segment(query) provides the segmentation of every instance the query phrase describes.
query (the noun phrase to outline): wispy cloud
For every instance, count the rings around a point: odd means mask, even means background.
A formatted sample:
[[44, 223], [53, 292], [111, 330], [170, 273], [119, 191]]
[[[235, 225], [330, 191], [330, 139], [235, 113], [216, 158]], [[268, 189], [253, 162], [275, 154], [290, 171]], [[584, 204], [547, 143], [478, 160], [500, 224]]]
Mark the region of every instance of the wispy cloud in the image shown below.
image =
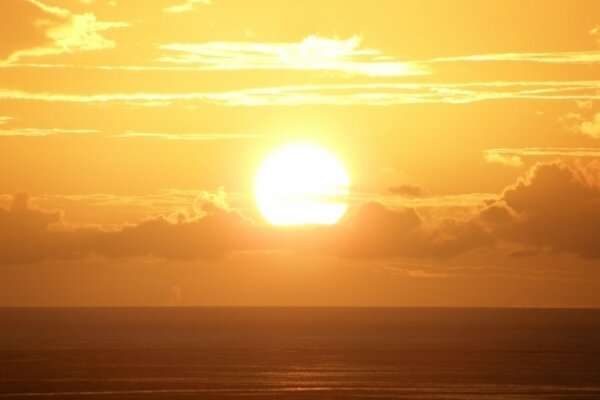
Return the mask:
[[528, 157], [536, 158], [547, 157], [557, 157], [596, 158], [600, 157], [600, 148], [576, 148], [536, 147], [528, 148], [503, 148], [489, 149], [484, 151], [484, 158], [491, 163], [498, 163], [510, 166], [519, 167], [524, 165], [523, 158]]
[[600, 25], [596, 25], [596, 26], [591, 29], [587, 32], [597, 40], [598, 44], [600, 44]]
[[157, 61], [174, 64], [192, 64], [203, 70], [279, 70], [324, 71], [371, 76], [400, 76], [429, 74], [427, 68], [410, 63], [396, 61], [373, 48], [362, 48], [360, 36], [354, 36], [347, 39], [333, 39], [312, 35], [299, 42], [213, 42], [193, 44], [174, 43], [160, 46], [161, 50], [167, 50], [175, 54], [161, 57]]
[[582, 121], [579, 127], [580, 131], [584, 134], [593, 138], [600, 138], [600, 113], [596, 113], [591, 120]]
[[[567, 130], [577, 133], [582, 134], [595, 139], [600, 139], [600, 112], [590, 115], [587, 113], [570, 112], [560, 118], [559, 121], [563, 122]], [[578, 104], [580, 108], [585, 108], [589, 109], [593, 108], [591, 103], [583, 107], [579, 104]]]
[[[158, 215], [168, 216], [183, 212], [190, 214], [201, 212], [201, 202], [208, 201], [221, 204], [225, 203], [229, 206], [239, 210], [246, 210], [251, 208], [254, 203], [251, 194], [239, 192], [225, 191], [221, 188], [213, 191], [185, 189], [165, 188], [156, 192], [137, 194], [92, 193], [84, 194], [38, 194], [31, 197], [31, 201], [36, 207], [52, 210], [60, 209], [65, 211], [67, 219], [72, 223], [87, 225], [92, 224], [108, 229], [118, 224], [147, 219], [149, 215]], [[0, 209], [9, 205], [13, 195], [0, 194]], [[105, 221], [102, 217], [110, 216], [110, 221]], [[90, 216], [101, 216], [90, 221]]]
[[520, 52], [500, 53], [476, 54], [460, 56], [440, 57], [421, 62], [428, 63], [457, 62], [526, 62], [556, 64], [577, 64], [575, 63], [587, 64], [600, 62], [600, 51], [595, 50], [591, 51], [559, 52]]
[[116, 135], [116, 137], [125, 138], [150, 138], [177, 141], [200, 141], [223, 140], [240, 140], [261, 138], [265, 135], [237, 133], [169, 133], [147, 132], [128, 131], [122, 134]]
[[20, 49], [10, 54], [4, 63], [13, 63], [25, 57], [33, 57], [111, 48], [115, 46], [115, 42], [104, 37], [100, 32], [116, 28], [127, 27], [131, 25], [125, 22], [99, 21], [94, 13], [75, 14], [66, 9], [48, 5], [38, 0], [27, 0], [33, 7], [37, 8], [44, 18], [34, 21], [26, 21], [25, 26], [31, 26], [38, 30], [38, 35], [45, 39], [38, 44], [30, 47]]
[[[174, 141], [203, 141], [226, 140], [243, 140], [263, 138], [265, 135], [250, 133], [184, 133], [152, 132], [126, 131], [126, 132], [113, 135], [110, 137], [119, 138], [127, 138], [131, 139], [138, 138], [147, 138]], [[103, 133], [99, 130], [93, 129], [75, 129], [53, 128], [32, 128], [18, 128], [0, 129], [0, 137], [20, 136], [41, 137], [56, 135], [79, 135], [98, 134]], [[4, 123], [3, 117], [9, 122], [10, 117], [4, 117], [0, 116], [0, 126]]]
[[287, 86], [251, 89], [227, 93], [216, 97], [214, 101], [227, 105], [251, 105], [255, 106], [274, 105], [303, 105], [307, 104], [324, 105], [360, 105], [383, 106], [405, 104], [441, 103], [454, 104], [470, 103], [488, 100], [523, 99], [556, 100], [594, 100], [600, 98], [600, 81], [551, 81], [541, 82], [521, 81], [515, 82], [499, 81], [493, 82], [446, 83], [400, 83]]
[[485, 160], [489, 163], [494, 163], [501, 164], [514, 167], [520, 167], [524, 165], [524, 163], [521, 156], [508, 152], [502, 151], [508, 149], [494, 149], [490, 150], [485, 150], [484, 155]]
[[204, 102], [227, 106], [284, 106], [307, 105], [333, 105], [346, 106], [357, 105], [384, 106], [404, 104], [419, 104], [434, 103], [461, 104], [492, 100], [523, 99], [556, 100], [600, 100], [600, 81], [545, 81], [541, 82], [519, 81], [499, 81], [493, 82], [450, 83], [392, 83], [344, 84], [288, 86], [274, 86], [234, 91], [212, 92], [159, 93], [145, 92], [93, 94], [72, 94], [0, 90], [0, 100], [20, 100], [74, 103], [105, 103], [109, 102], [139, 104], [162, 102]]
[[[361, 37], [356, 35], [346, 39], [328, 38], [311, 35], [299, 42], [217, 42], [195, 43], [172, 43], [160, 45], [158, 49], [168, 52], [153, 61], [163, 64], [117, 65], [81, 65], [53, 63], [22, 63], [0, 64], [1, 68], [69, 68], [103, 70], [142, 71], [210, 71], [273, 70], [331, 72], [347, 75], [358, 75], [376, 77], [413, 76], [434, 75], [442, 64], [467, 63], [481, 63], [483, 68], [489, 62], [508, 63], [532, 63], [545, 64], [586, 65], [600, 63], [600, 51], [527, 52], [488, 53], [417, 59], [400, 60], [385, 54], [376, 48], [361, 47]], [[119, 22], [97, 22], [95, 31], [128, 26]], [[114, 43], [104, 38], [102, 42], [97, 40], [90, 42], [87, 49], [113, 47]], [[86, 50], [85, 46], [81, 46], [80, 50]]]
[[404, 275], [414, 278], [456, 278], [476, 275], [480, 277], [497, 278], [525, 278], [529, 280], [565, 280], [582, 281], [589, 280], [589, 277], [584, 279], [570, 276], [573, 270], [562, 270], [559, 268], [553, 268], [549, 270], [544, 268], [525, 268], [521, 266], [481, 265], [443, 265], [416, 261], [412, 260], [386, 261], [365, 261], [361, 260], [362, 263], [372, 267], [381, 272]]
[[0, 125], [2, 125], [6, 124], [10, 121], [13, 120], [13, 117], [8, 116], [4, 116], [0, 115]]
[[19, 136], [42, 137], [60, 134], [80, 135], [95, 134], [100, 133], [100, 130], [88, 129], [72, 129], [50, 128], [13, 128], [11, 129], [0, 129], [0, 136]]
[[173, 14], [189, 12], [194, 10], [195, 6], [202, 4], [207, 5], [211, 4], [212, 0], [186, 0], [184, 3], [171, 6], [165, 8], [162, 10], [166, 13], [175, 13]]
[[444, 209], [455, 208], [468, 208], [479, 207], [486, 202], [497, 198], [497, 194], [493, 193], [469, 193], [441, 195], [426, 195], [419, 197], [408, 197], [389, 194], [383, 195], [379, 193], [355, 192], [350, 194], [350, 201], [356, 204], [366, 203], [372, 201], [381, 203], [393, 208], [401, 207], [420, 208], [440, 208]]
[[[347, 39], [334, 39], [311, 35], [300, 42], [217, 42], [195, 43], [173, 43], [160, 45], [158, 49], [167, 50], [170, 54], [159, 57], [156, 61], [168, 65], [81, 65], [49, 63], [15, 63], [0, 65], [4, 68], [67, 68], [134, 71], [166, 71], [211, 70], [228, 71], [251, 70], [283, 70], [336, 72], [368, 76], [408, 76], [433, 75], [438, 64], [451, 63], [487, 63], [492, 62], [515, 63], [527, 62], [545, 64], [591, 64], [600, 63], [600, 51], [534, 52], [519, 52], [476, 54], [433, 58], [427, 59], [398, 60], [384, 54], [378, 48], [361, 48], [361, 38], [355, 35]], [[105, 26], [101, 30], [128, 26], [119, 22], [102, 22], [99, 26]]]

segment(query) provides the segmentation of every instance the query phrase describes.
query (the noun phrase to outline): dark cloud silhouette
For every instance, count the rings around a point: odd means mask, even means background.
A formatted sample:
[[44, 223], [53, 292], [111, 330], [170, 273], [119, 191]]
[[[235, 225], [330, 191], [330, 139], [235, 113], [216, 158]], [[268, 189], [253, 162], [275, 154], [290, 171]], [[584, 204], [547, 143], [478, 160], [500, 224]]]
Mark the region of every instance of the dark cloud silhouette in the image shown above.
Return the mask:
[[60, 214], [56, 212], [46, 212], [39, 210], [31, 209], [28, 204], [28, 194], [21, 193], [15, 195], [9, 208], [5, 209], [0, 208], [0, 264], [21, 264], [38, 262], [56, 256], [64, 259], [73, 257], [72, 249], [69, 249], [62, 232], [58, 231], [50, 233], [49, 227], [60, 222]]
[[162, 217], [146, 220], [136, 225], [126, 226], [119, 230], [110, 232], [99, 232], [92, 235], [89, 241], [89, 251], [96, 254], [110, 258], [116, 258], [146, 256], [151, 256], [160, 258], [184, 260], [206, 258], [217, 258], [234, 251], [253, 250], [257, 245], [253, 237], [254, 224], [235, 211], [223, 209], [211, 203], [205, 202], [200, 205], [204, 212], [201, 216], [193, 218], [182, 216], [175, 221]]
[[372, 202], [364, 204], [356, 210], [349, 224], [329, 227], [281, 228], [255, 224], [237, 212], [207, 201], [200, 203], [201, 215], [190, 217], [183, 214], [176, 218], [157, 217], [109, 231], [97, 228], [71, 227], [62, 223], [59, 213], [42, 211], [29, 206], [27, 195], [21, 194], [15, 196], [9, 209], [0, 211], [0, 264], [23, 264], [55, 259], [68, 260], [97, 256], [113, 259], [140, 257], [154, 257], [163, 259], [182, 260], [219, 258], [236, 251], [286, 250], [315, 253], [348, 258], [379, 258], [401, 256], [424, 257], [450, 256], [484, 244], [472, 238], [483, 231], [472, 222], [445, 221], [435, 229], [427, 227], [414, 209], [391, 210], [378, 203]]
[[376, 202], [370, 202], [360, 206], [355, 215], [350, 227], [346, 233], [339, 250], [342, 255], [352, 257], [366, 258], [377, 257], [387, 257], [418, 252], [418, 248], [423, 239], [423, 222], [415, 210], [406, 208], [397, 210], [391, 210]]
[[506, 189], [500, 200], [484, 211], [482, 215], [492, 227], [497, 237], [524, 245], [547, 249], [552, 251], [574, 253], [587, 258], [600, 258], [600, 163], [594, 162], [584, 165], [579, 164], [569, 165], [560, 161], [536, 165], [524, 179], [520, 179], [517, 184]]
[[355, 210], [345, 223], [328, 227], [279, 228], [254, 223], [239, 213], [209, 199], [199, 201], [199, 214], [193, 216], [157, 217], [111, 230], [89, 227], [73, 227], [62, 222], [60, 213], [43, 211], [29, 206], [27, 194], [16, 194], [8, 209], [0, 209], [0, 265], [36, 263], [46, 260], [71, 260], [94, 256], [111, 259], [146, 257], [177, 260], [214, 259], [239, 251], [284, 250], [315, 253], [345, 258], [364, 259], [402, 257], [425, 258], [444, 258], [479, 249], [490, 249], [499, 241], [514, 243], [514, 255], [536, 254], [539, 250], [574, 253], [587, 258], [600, 258], [600, 241], [598, 235], [600, 224], [600, 164], [594, 163], [583, 166], [555, 162], [536, 165], [527, 176], [505, 190], [496, 200], [485, 205], [469, 219], [462, 220], [449, 218], [439, 221], [425, 221], [414, 208], [389, 209], [377, 202], [364, 203]]
[[56, 212], [48, 212], [29, 207], [27, 194], [16, 194], [9, 209], [0, 209], [0, 264], [25, 264], [55, 259], [62, 260], [71, 260], [97, 255], [112, 259], [121, 258], [150, 256], [168, 259], [190, 259], [218, 257], [233, 251], [253, 248], [250, 231], [253, 225], [236, 212], [219, 208], [211, 204], [201, 205], [204, 214], [196, 218], [182, 216], [175, 220], [159, 217], [143, 221], [136, 225], [124, 226], [117, 230], [107, 231], [95, 228], [70, 227], [61, 222], [60, 214]]
[[427, 195], [427, 191], [422, 187], [418, 185], [406, 184], [395, 186], [388, 188], [388, 191], [393, 194], [409, 197], [421, 197]]

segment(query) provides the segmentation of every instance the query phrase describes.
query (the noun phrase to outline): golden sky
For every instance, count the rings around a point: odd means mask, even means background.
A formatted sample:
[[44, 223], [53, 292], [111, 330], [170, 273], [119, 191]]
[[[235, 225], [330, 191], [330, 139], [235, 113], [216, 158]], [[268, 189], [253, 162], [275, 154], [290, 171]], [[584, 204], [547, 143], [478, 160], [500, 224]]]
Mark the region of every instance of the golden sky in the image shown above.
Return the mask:
[[[0, 305], [151, 305], [554, 306], [600, 307], [600, 8], [597, 0], [458, 0], [376, 0], [369, 2], [349, 0], [3, 0], [0, 13]], [[318, 143], [342, 160], [351, 179], [348, 213], [332, 226], [275, 227], [259, 214], [252, 192], [258, 165], [277, 147], [299, 139]]]

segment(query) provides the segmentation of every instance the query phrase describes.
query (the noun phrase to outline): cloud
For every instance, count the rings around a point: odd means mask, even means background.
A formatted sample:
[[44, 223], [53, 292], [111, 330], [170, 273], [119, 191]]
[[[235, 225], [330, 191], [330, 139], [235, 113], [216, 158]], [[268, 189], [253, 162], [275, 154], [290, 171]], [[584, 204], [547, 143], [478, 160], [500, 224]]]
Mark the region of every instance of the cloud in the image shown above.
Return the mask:
[[[589, 117], [587, 117], [579, 113], [571, 112], [559, 118], [559, 121], [563, 122], [568, 130], [588, 136], [595, 139], [600, 138], [600, 113], [596, 113]], [[591, 108], [591, 104], [590, 106], [585, 108]]]
[[94, 227], [71, 226], [62, 221], [60, 213], [43, 211], [29, 206], [27, 194], [14, 195], [11, 206], [7, 209], [0, 209], [0, 264], [27, 264], [50, 260], [71, 260], [98, 257], [113, 259], [147, 257], [174, 260], [187, 260], [220, 258], [237, 251], [262, 251], [281, 250], [307, 252], [347, 258], [381, 258], [399, 256], [428, 257], [445, 257], [475, 248], [484, 243], [478, 236], [481, 232], [478, 227], [447, 222], [430, 231], [414, 209], [404, 208], [392, 210], [373, 202], [364, 204], [357, 209], [350, 225], [289, 229], [257, 224], [224, 205], [221, 197], [199, 197], [195, 213], [183, 212], [148, 219], [136, 224], [109, 229]]
[[376, 258], [410, 257], [419, 258], [435, 258], [455, 256], [461, 253], [483, 247], [492, 245], [494, 239], [476, 219], [466, 220], [445, 219], [435, 224], [426, 224], [415, 209], [407, 208], [389, 209], [378, 203], [373, 202], [362, 205], [353, 218], [349, 228], [342, 236], [342, 240], [337, 239], [339, 244], [338, 253], [341, 257], [369, 259]]
[[598, 228], [600, 224], [600, 162], [593, 161], [585, 165], [578, 163], [572, 166], [560, 161], [549, 163], [539, 163], [526, 176], [504, 191], [500, 200], [482, 212], [481, 218], [489, 223], [497, 237], [525, 246], [557, 252], [573, 253], [588, 258], [600, 258], [600, 248], [598, 240]]
[[368, 264], [375, 267], [379, 270], [394, 274], [401, 274], [416, 278], [448, 278], [471, 277], [476, 274], [479, 277], [506, 278], [526, 278], [530, 280], [549, 280], [572, 281], [589, 281], [590, 276], [572, 276], [573, 272], [577, 274], [576, 269], [572, 269], [571, 272], [562, 270], [550, 270], [534, 266], [530, 267], [516, 266], [486, 265], [454, 265], [408, 260], [395, 260], [389, 261], [373, 261]]
[[179, 260], [205, 259], [220, 258], [234, 251], [252, 250], [254, 239], [252, 232], [253, 225], [237, 212], [221, 208], [211, 203], [202, 203], [202, 214], [192, 217], [182, 214], [177, 215], [173, 218], [160, 217], [147, 220], [136, 225], [126, 226], [119, 230], [111, 232], [97, 232], [90, 238], [88, 251], [111, 259], [120, 258], [143, 257], [152, 257], [164, 259]]
[[9, 209], [0, 208], [0, 264], [22, 264], [39, 262], [57, 255], [61, 258], [71, 258], [75, 256], [62, 240], [60, 233], [53, 235], [48, 234], [49, 227], [60, 222], [60, 214], [56, 212], [46, 212], [29, 208], [28, 203], [28, 195], [21, 193], [14, 196]]
[[13, 63], [23, 58], [103, 49], [114, 47], [114, 42], [102, 36], [101, 32], [115, 28], [130, 26], [126, 23], [99, 21], [93, 13], [75, 14], [66, 9], [46, 5], [38, 0], [16, 0], [9, 3], [0, 15], [0, 38], [6, 38], [0, 41], [0, 60], [4, 59], [4, 63]]
[[161, 49], [175, 53], [175, 55], [163, 56], [157, 61], [175, 64], [195, 64], [198, 69], [211, 70], [285, 70], [308, 71], [325, 71], [368, 76], [401, 76], [430, 74], [427, 69], [414, 64], [396, 61], [384, 55], [377, 49], [359, 47], [362, 39], [358, 36], [353, 36], [347, 39], [334, 39], [311, 35], [298, 43], [292, 42], [213, 42], [194, 44], [177, 43], [162, 45]]
[[169, 133], [147, 132], [127, 131], [127, 132], [114, 136], [121, 138], [150, 138], [177, 141], [190, 141], [223, 140], [238, 140], [262, 138], [264, 135], [253, 134], [249, 133], [180, 133]]
[[488, 149], [484, 151], [484, 157], [487, 162], [493, 163], [497, 163], [509, 166], [520, 167], [524, 165], [524, 158], [562, 157], [585, 158], [600, 158], [600, 148], [577, 148], [531, 147], [529, 148], [504, 148]]
[[[114, 135], [112, 137], [121, 138], [147, 138], [174, 141], [196, 141], [219, 140], [241, 140], [263, 138], [264, 135], [249, 133], [183, 133], [151, 132], [126, 131], [126, 132]], [[56, 135], [79, 135], [98, 134], [103, 133], [99, 130], [91, 129], [77, 129], [16, 127], [14, 128], [0, 129], [0, 137], [20, 136], [41, 137]], [[14, 118], [6, 116], [0, 116], [0, 126], [8, 123]]]
[[596, 25], [596, 26], [591, 29], [590, 29], [588, 33], [595, 38], [596, 38], [598, 44], [600, 44], [600, 25]]
[[498, 81], [494, 82], [451, 83], [384, 83], [283, 86], [265, 87], [234, 91], [212, 92], [156, 93], [151, 92], [84, 94], [50, 93], [0, 89], [0, 100], [20, 100], [73, 103], [124, 103], [144, 105], [159, 102], [201, 102], [227, 106], [286, 106], [309, 105], [328, 105], [351, 106], [356, 105], [385, 106], [405, 104], [465, 104], [482, 101], [516, 99], [543, 100], [600, 100], [600, 81], [554, 81], [538, 82], [516, 81]]
[[496, 163], [516, 167], [520, 167], [524, 164], [522, 158], [518, 155], [513, 154], [509, 152], [502, 151], [502, 149], [493, 149], [484, 151], [484, 157], [487, 162], [492, 163]]
[[220, 257], [233, 251], [250, 248], [251, 237], [246, 232], [253, 226], [237, 212], [220, 208], [213, 204], [205, 203], [201, 205], [201, 214], [192, 218], [183, 213], [169, 217], [158, 217], [146, 220], [134, 225], [126, 225], [114, 230], [103, 230], [99, 228], [69, 226], [62, 222], [60, 213], [44, 211], [30, 207], [27, 194], [17, 194], [8, 209], [0, 209], [0, 264], [27, 264], [50, 260], [67, 260], [82, 259], [92, 256], [99, 256], [111, 259], [139, 257], [152, 257], [179, 260]]
[[[226, 140], [246, 140], [251, 139], [264, 138], [264, 135], [249, 133], [178, 133], [156, 132], [148, 132], [126, 131], [126, 132], [114, 135], [111, 137], [130, 139], [141, 138], [145, 138], [175, 141], [203, 141]], [[98, 134], [103, 133], [99, 130], [91, 129], [75, 129], [53, 128], [11, 128], [7, 129], [0, 129], [0, 137], [24, 136], [35, 137], [43, 137], [55, 135], [81, 135]], [[5, 117], [0, 116], [0, 126], [11, 120], [11, 117]]]
[[593, 51], [557, 52], [523, 52], [501, 53], [477, 54], [462, 56], [443, 57], [422, 61], [424, 63], [461, 62], [526, 62], [550, 64], [591, 64], [600, 62], [600, 51], [594, 50]]
[[6, 124], [15, 118], [8, 116], [4, 116], [0, 115], [0, 125], [2, 125]]
[[60, 134], [78, 135], [97, 134], [101, 132], [99, 130], [89, 129], [73, 129], [51, 128], [14, 128], [10, 129], [0, 129], [0, 137], [5, 136], [21, 136], [42, 137]]
[[[67, 224], [79, 224], [102, 223], [105, 229], [115, 229], [124, 223], [128, 223], [145, 219], [149, 216], [166, 215], [171, 215], [175, 210], [193, 215], [198, 214], [201, 209], [200, 205], [206, 201], [218, 204], [226, 204], [230, 207], [241, 210], [247, 210], [250, 204], [254, 204], [250, 194], [230, 191], [224, 194], [222, 189], [210, 192], [205, 191], [199, 194], [197, 190], [190, 189], [186, 190], [171, 188], [152, 193], [136, 194], [120, 194], [100, 193], [78, 194], [39, 194], [31, 197], [31, 201], [39, 208], [53, 210], [58, 209], [63, 211]], [[0, 206], [9, 204], [13, 195], [1, 194], [0, 199]]]
[[579, 131], [585, 135], [596, 139], [600, 138], [600, 113], [596, 113], [591, 120], [582, 121], [578, 126]]
[[494, 199], [480, 204], [479, 210], [464, 218], [439, 217], [424, 219], [415, 208], [403, 207], [389, 208], [377, 202], [362, 203], [340, 224], [333, 226], [282, 228], [254, 222], [226, 204], [223, 194], [198, 196], [194, 209], [146, 219], [138, 223], [108, 228], [69, 225], [62, 220], [60, 213], [39, 210], [29, 205], [27, 194], [15, 195], [10, 206], [0, 210], [0, 264], [25, 264], [51, 260], [78, 260], [94, 257], [113, 259], [146, 257], [173, 260], [189, 260], [223, 258], [234, 252], [283, 250], [360, 260], [403, 258], [436, 259], [452, 257], [470, 252], [497, 250], [499, 244], [505, 243], [512, 254], [532, 255], [541, 252], [568, 253], [591, 259], [600, 258], [597, 230], [600, 225], [600, 162], [569, 164], [559, 161], [539, 164]]
[[367, 195], [363, 194], [352, 195], [358, 200], [363, 199], [369, 201], [376, 201], [392, 208], [402, 207], [413, 208], [437, 208], [447, 210], [451, 208], [476, 208], [488, 201], [498, 196], [494, 193], [475, 193], [452, 194], [446, 195], [426, 195], [418, 197], [396, 196]]
[[[484, 69], [487, 63], [517, 63], [560, 64], [572, 66], [579, 64], [584, 66], [600, 63], [600, 51], [530, 53], [526, 52], [480, 54], [434, 58], [428, 59], [399, 60], [386, 55], [375, 48], [360, 48], [361, 38], [356, 35], [346, 39], [334, 39], [311, 35], [299, 42], [232, 42], [176, 43], [163, 44], [158, 47], [171, 53], [160, 57], [155, 60], [168, 65], [89, 65], [22, 63], [0, 67], [27, 68], [79, 68], [99, 70], [146, 71], [199, 71], [279, 70], [298, 71], [337, 72], [346, 75], [381, 76], [381, 77], [434, 75], [441, 64], [467, 63], [471, 64], [480, 63]], [[254, 36], [251, 32], [244, 35], [248, 37]]]
[[189, 12], [194, 10], [196, 5], [202, 4], [207, 5], [211, 4], [213, 0], [186, 0], [184, 3], [167, 7], [162, 10], [166, 13], [182, 13]]
[[388, 188], [388, 191], [393, 194], [398, 195], [409, 197], [421, 197], [426, 195], [427, 191], [422, 187], [418, 185], [406, 184], [395, 186]]
[[[33, 137], [42, 137], [61, 134], [74, 135], [79, 135], [98, 134], [102, 132], [94, 129], [76, 129], [54, 128], [43, 128], [21, 127], [9, 127], [5, 128], [0, 128], [0, 137], [26, 136]], [[14, 120], [14, 118], [9, 116], [0, 116], [0, 125], [10, 125], [10, 122]]]
[[388, 83], [287, 86], [243, 90], [216, 95], [211, 100], [219, 104], [234, 106], [238, 105], [257, 106], [277, 105], [282, 106], [309, 105], [341, 105], [351, 106], [356, 105], [385, 106], [407, 104], [465, 104], [482, 101], [516, 99], [543, 100], [594, 100], [599, 98], [600, 81], [551, 81], [541, 82], [519, 81], [493, 81], [491, 82], [445, 83]]

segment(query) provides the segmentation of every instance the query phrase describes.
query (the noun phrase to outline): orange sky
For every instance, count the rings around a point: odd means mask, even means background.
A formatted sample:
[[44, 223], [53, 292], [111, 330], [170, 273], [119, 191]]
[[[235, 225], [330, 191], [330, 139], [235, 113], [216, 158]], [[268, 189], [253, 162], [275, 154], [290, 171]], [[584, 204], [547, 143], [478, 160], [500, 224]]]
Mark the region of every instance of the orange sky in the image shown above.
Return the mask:
[[[565, 1], [393, 0], [361, 1], [135, 0], [5, 0], [0, 15], [0, 305], [285, 305], [600, 306], [600, 11], [596, 0]], [[300, 138], [319, 142], [344, 161], [352, 180], [349, 212], [337, 225], [326, 227], [283, 228], [270, 226], [257, 211], [251, 188], [259, 163], [277, 146]]]

